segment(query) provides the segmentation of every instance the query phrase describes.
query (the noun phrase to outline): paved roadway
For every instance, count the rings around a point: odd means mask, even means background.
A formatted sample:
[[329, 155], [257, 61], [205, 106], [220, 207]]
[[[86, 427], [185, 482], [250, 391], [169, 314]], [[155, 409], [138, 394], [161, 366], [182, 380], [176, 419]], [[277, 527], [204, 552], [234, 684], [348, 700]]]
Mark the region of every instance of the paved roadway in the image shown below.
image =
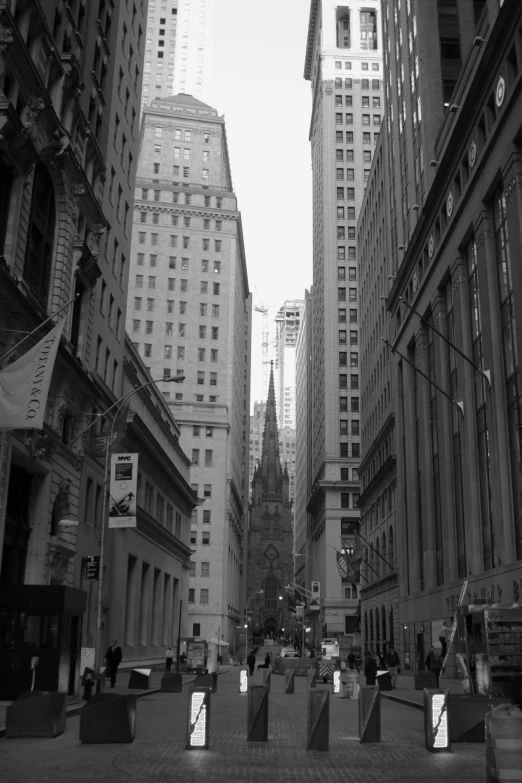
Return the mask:
[[[381, 700], [382, 740], [380, 744], [360, 744], [358, 740], [358, 702], [330, 697], [330, 748], [328, 752], [306, 752], [307, 691], [305, 678], [295, 678], [296, 689], [293, 695], [284, 695], [284, 677], [273, 675], [269, 706], [269, 741], [265, 743], [246, 742], [247, 696], [239, 693], [239, 673], [237, 667], [219, 675], [218, 692], [211, 696], [211, 746], [208, 751], [184, 749], [188, 687], [180, 694], [151, 694], [138, 699], [136, 738], [132, 744], [83, 745], [78, 741], [79, 717], [68, 718], [66, 733], [54, 739], [27, 740], [0, 739], [0, 780], [4, 783], [93, 783], [113, 783], [139, 781], [169, 781], [243, 783], [293, 783], [352, 781], [388, 783], [411, 781], [418, 783], [478, 783], [485, 780], [485, 745], [457, 744], [451, 754], [431, 754], [424, 749], [423, 712], [386, 700]], [[260, 673], [253, 678], [255, 683], [261, 683]]]

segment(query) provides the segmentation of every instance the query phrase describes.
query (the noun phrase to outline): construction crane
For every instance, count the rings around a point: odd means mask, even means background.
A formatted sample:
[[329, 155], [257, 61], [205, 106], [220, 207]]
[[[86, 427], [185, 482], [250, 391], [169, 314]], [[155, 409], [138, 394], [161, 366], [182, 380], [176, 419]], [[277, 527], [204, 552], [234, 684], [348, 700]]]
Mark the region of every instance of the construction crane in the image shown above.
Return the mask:
[[268, 330], [268, 313], [269, 309], [261, 300], [256, 286], [255, 290], [259, 304], [254, 305], [254, 310], [263, 314], [262, 347], [262, 402], [266, 401], [268, 393], [268, 349], [269, 345]]

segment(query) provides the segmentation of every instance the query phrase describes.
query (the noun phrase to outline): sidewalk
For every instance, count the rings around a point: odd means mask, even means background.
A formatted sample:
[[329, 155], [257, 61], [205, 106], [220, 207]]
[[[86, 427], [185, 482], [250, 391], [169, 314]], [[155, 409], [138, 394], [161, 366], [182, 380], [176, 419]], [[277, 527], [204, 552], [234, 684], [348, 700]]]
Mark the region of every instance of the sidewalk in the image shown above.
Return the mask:
[[[397, 679], [397, 688], [392, 691], [381, 691], [381, 697], [420, 710], [424, 710], [424, 690], [414, 690], [414, 679], [413, 674], [409, 675], [404, 675], [400, 674]], [[443, 675], [440, 679], [440, 689], [449, 689], [451, 693], [462, 693], [462, 685], [461, 680], [446, 678]], [[361, 684], [364, 684], [364, 676], [360, 677]]]
[[[161, 692], [161, 681], [164, 671], [152, 671], [150, 678], [150, 688], [146, 690], [129, 689], [127, 686], [130, 678], [131, 669], [123, 669], [118, 671], [117, 680], [114, 689], [110, 689], [110, 683], [103, 691], [122, 695], [129, 693], [134, 695], [138, 698], [148, 695]], [[72, 696], [68, 698], [68, 703], [66, 709], [67, 718], [73, 717], [79, 714], [85, 703], [82, 697], [84, 687], [80, 687], [80, 696]], [[11, 702], [7, 701], [0, 701], [0, 738], [5, 736], [6, 711]], [[186, 686], [192, 683], [196, 676], [192, 674], [182, 674], [182, 685]], [[220, 668], [219, 674], [223, 674], [234, 667], [226, 665]]]

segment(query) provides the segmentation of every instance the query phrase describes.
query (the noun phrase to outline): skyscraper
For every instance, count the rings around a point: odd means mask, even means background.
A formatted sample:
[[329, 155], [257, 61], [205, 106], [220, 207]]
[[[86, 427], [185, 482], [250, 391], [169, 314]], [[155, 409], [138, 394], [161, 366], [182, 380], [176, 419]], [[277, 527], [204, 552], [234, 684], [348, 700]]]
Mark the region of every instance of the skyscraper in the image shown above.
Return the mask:
[[208, 638], [220, 633], [231, 640], [239, 618], [248, 495], [248, 467], [251, 305], [241, 221], [232, 184], [224, 120], [215, 109], [186, 94], [156, 100], [143, 110], [134, 220], [127, 328], [153, 378], [185, 375], [184, 385], [162, 389], [181, 428], [181, 445], [192, 461], [191, 482], [203, 502], [192, 518], [192, 569], [189, 594], [189, 609], [192, 635]]
[[[304, 77], [311, 81], [313, 107], [310, 128], [312, 153], [314, 214], [313, 259], [312, 343], [310, 349], [312, 360], [312, 474], [307, 507], [311, 515], [307, 554], [313, 558], [311, 578], [320, 582], [323, 601], [322, 623], [326, 623], [327, 632], [352, 632], [357, 626], [356, 611], [358, 592], [349, 582], [342, 582], [337, 570], [335, 549], [340, 550], [344, 540], [346, 547], [359, 521], [358, 498], [359, 493], [360, 425], [359, 410], [360, 364], [356, 223], [383, 117], [382, 47], [379, 2], [354, 0], [340, 5], [332, 0], [312, 0], [311, 5]], [[320, 620], [315, 620], [315, 636], [320, 637]]]
[[214, 0], [149, 0], [148, 9], [142, 104], [142, 106], [159, 97], [184, 93], [191, 94], [198, 98], [204, 97], [208, 94], [212, 76]]
[[304, 304], [303, 300], [287, 300], [278, 312], [275, 319], [276, 323], [276, 396], [278, 419], [280, 429], [287, 428], [295, 429], [295, 348], [300, 326]]

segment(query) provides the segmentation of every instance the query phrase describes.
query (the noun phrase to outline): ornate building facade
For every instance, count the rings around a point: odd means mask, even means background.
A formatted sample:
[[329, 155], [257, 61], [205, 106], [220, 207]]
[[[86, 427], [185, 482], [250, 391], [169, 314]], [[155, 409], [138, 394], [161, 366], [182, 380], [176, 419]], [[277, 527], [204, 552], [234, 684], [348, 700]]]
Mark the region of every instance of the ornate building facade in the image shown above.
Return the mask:
[[277, 637], [290, 634], [291, 620], [285, 587], [293, 582], [293, 553], [292, 504], [290, 498], [290, 482], [287, 468], [282, 468], [280, 457], [273, 369], [272, 367], [266, 409], [261, 462], [255, 469], [252, 484], [252, 498], [248, 544], [247, 599], [246, 611], [252, 610], [251, 621], [252, 634]]

